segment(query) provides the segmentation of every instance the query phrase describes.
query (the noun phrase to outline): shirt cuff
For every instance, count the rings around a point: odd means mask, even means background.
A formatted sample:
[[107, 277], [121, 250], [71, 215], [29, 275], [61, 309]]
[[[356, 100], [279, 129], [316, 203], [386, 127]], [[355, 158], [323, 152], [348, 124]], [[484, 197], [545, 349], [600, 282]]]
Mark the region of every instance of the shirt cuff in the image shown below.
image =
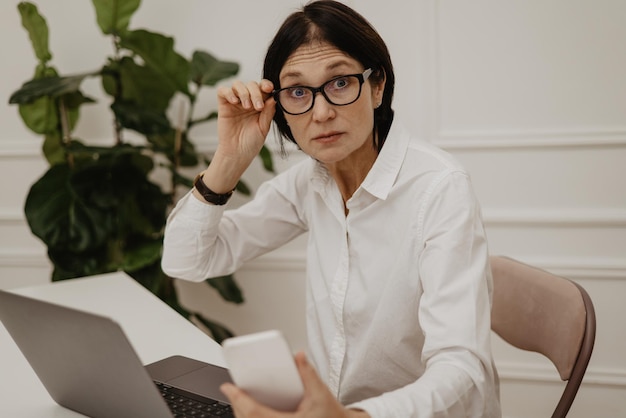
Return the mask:
[[221, 218], [225, 209], [226, 205], [214, 205], [202, 202], [195, 197], [191, 191], [180, 199], [170, 215], [171, 219], [184, 224], [193, 226], [197, 228], [208, 229], [217, 221]]

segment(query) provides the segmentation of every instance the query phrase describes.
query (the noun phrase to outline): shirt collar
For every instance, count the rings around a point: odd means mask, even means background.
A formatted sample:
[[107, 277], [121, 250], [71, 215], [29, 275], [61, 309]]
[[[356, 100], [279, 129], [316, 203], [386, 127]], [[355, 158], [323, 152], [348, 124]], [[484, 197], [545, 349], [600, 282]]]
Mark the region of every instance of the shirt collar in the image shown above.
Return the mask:
[[366, 191], [379, 199], [386, 199], [397, 177], [405, 157], [408, 148], [409, 138], [408, 133], [401, 124], [397, 122], [393, 122], [384, 145], [380, 153], [361, 186]]

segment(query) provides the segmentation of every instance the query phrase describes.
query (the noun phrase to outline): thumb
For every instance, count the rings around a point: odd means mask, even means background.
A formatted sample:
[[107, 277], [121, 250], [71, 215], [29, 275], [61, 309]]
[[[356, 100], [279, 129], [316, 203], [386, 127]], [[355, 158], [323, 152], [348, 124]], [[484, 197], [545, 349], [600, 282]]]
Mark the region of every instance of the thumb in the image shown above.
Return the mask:
[[270, 126], [276, 111], [276, 102], [274, 98], [270, 96], [270, 97], [265, 100], [263, 109], [261, 111], [259, 117], [259, 126], [266, 136], [269, 131]]
[[306, 392], [316, 388], [320, 386], [324, 386], [324, 384], [317, 373], [313, 366], [309, 363], [305, 353], [303, 352], [298, 352], [295, 356], [296, 365]]

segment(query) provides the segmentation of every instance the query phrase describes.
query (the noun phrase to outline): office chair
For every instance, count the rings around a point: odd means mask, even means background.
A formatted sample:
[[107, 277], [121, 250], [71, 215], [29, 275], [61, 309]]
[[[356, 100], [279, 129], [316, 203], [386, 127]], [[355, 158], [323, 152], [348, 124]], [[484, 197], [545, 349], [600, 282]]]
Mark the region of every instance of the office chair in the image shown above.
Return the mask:
[[551, 417], [558, 418], [566, 416], [575, 398], [591, 356], [595, 339], [596, 321], [593, 303], [584, 288], [570, 280], [506, 257], [492, 255], [490, 259], [494, 285], [493, 293], [492, 322], [491, 328], [505, 341], [515, 347], [542, 354], [553, 362], [562, 380], [567, 382], [561, 397]]

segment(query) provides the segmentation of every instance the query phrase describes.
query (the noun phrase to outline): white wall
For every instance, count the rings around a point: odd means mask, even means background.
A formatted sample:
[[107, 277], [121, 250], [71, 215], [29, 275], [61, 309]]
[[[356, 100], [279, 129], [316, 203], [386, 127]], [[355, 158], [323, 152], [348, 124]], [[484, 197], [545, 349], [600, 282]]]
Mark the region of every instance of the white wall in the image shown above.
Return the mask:
[[[626, 82], [626, 3], [619, 0], [498, 1], [494, 0], [454, 1], [355, 0], [347, 2], [371, 20], [389, 44], [397, 73], [396, 112], [414, 131], [455, 154], [469, 169], [483, 207], [492, 253], [506, 254], [567, 276], [587, 287], [594, 301], [599, 322], [596, 347], [585, 381], [570, 417], [613, 417], [626, 415], [626, 337], [624, 297], [626, 293]], [[4, 55], [0, 85], [0, 188], [0, 288], [47, 282], [50, 271], [43, 246], [31, 236], [21, 210], [28, 187], [46, 169], [39, 152], [40, 139], [27, 132], [17, 115], [17, 108], [6, 105], [9, 95], [33, 73], [34, 59], [16, 10], [17, 1], [0, 2], [0, 49]], [[180, 2], [146, 0], [131, 23], [134, 28], [145, 27], [175, 36], [178, 50], [187, 56], [196, 48], [206, 49], [222, 58], [240, 62], [242, 79], [257, 79], [265, 48], [280, 21], [302, 2], [297, 0], [207, 2], [199, 0]], [[204, 285], [180, 284], [183, 300], [241, 333], [272, 327], [282, 327], [295, 347], [303, 346], [303, 240], [249, 264], [236, 275], [248, 299], [245, 306], [227, 306]], [[65, 0], [61, 8], [56, 2], [40, 1], [40, 9], [49, 21], [54, 64], [65, 74], [98, 68], [110, 44], [96, 30], [90, 1]], [[514, 352], [496, 340], [495, 349], [502, 380], [502, 398], [508, 416], [544, 416], [563, 384], [555, 380], [551, 366], [532, 354]], [[108, 121], [97, 116], [108, 103], [101, 103], [84, 113], [78, 136], [103, 140], [109, 136]], [[215, 139], [212, 129], [206, 129], [200, 146], [210, 151]], [[99, 96], [99, 85], [85, 85], [88, 94]], [[203, 106], [211, 107], [214, 99], [210, 94], [202, 97]], [[255, 185], [257, 167], [247, 177]], [[284, 167], [291, 161], [278, 161]]]

